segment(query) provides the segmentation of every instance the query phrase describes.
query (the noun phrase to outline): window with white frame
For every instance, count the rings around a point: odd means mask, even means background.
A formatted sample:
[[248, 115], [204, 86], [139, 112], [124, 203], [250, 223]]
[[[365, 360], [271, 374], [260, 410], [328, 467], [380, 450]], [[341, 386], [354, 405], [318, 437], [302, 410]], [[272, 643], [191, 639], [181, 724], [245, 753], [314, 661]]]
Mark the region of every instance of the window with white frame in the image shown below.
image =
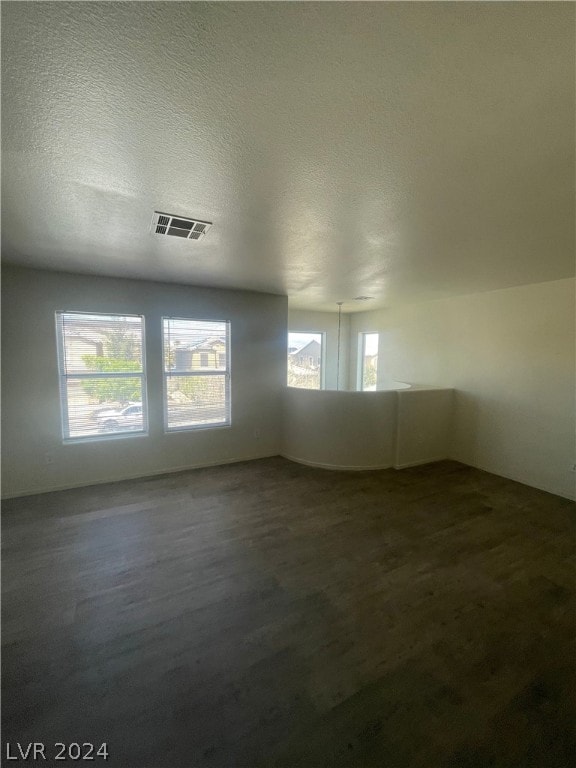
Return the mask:
[[372, 391], [376, 390], [377, 380], [379, 333], [359, 333], [359, 360], [358, 389], [364, 391]]
[[144, 354], [144, 320], [143, 316], [68, 312], [56, 312], [56, 320], [63, 438], [69, 440], [109, 437], [130, 434], [144, 434], [147, 430], [147, 420]]
[[287, 378], [288, 386], [309, 389], [323, 389], [323, 333], [304, 333], [288, 332], [288, 355]]
[[167, 431], [175, 431], [226, 425], [230, 425], [230, 323], [226, 321], [206, 321], [178, 318], [163, 318], [163, 350], [165, 427]]

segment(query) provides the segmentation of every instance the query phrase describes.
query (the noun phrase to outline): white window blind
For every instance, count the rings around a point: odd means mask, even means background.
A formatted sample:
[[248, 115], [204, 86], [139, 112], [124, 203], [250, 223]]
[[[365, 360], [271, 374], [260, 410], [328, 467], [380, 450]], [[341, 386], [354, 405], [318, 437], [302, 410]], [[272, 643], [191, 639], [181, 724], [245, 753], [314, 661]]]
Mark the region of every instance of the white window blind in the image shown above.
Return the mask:
[[164, 398], [165, 426], [168, 431], [230, 425], [230, 323], [225, 321], [205, 321], [176, 318], [163, 318]]
[[144, 366], [144, 320], [142, 316], [92, 314], [72, 312], [56, 312], [63, 437], [68, 440], [96, 437], [100, 438], [129, 433], [145, 433], [147, 429]]

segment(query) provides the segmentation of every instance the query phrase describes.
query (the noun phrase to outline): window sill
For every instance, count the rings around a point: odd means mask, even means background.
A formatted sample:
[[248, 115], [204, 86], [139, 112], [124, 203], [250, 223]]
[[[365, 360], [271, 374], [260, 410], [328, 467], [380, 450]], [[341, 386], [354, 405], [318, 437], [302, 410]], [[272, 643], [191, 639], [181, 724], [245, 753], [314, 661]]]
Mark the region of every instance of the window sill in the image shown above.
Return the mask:
[[86, 443], [101, 442], [113, 440], [120, 440], [130, 438], [142, 438], [150, 436], [148, 432], [140, 431], [136, 431], [132, 432], [125, 432], [114, 434], [106, 434], [72, 438], [63, 438], [63, 445], [75, 445], [81, 443]]

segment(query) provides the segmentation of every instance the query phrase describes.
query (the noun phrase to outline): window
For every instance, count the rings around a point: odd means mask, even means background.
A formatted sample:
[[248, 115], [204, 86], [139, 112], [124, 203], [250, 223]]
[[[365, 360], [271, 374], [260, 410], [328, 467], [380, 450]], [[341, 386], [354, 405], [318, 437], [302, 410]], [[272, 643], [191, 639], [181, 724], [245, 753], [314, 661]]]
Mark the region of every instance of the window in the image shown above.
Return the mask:
[[223, 321], [219, 322], [174, 318], [163, 318], [164, 398], [165, 426], [168, 431], [174, 431], [230, 424], [230, 376], [229, 353], [230, 324]]
[[147, 429], [145, 401], [144, 352], [144, 320], [142, 316], [111, 315], [70, 312], [56, 312], [63, 436], [65, 440], [105, 437], [123, 434], [145, 433]]
[[375, 333], [359, 333], [359, 366], [358, 389], [364, 391], [375, 391], [377, 383], [378, 353], [379, 334]]
[[288, 337], [288, 386], [311, 389], [323, 389], [323, 333], [299, 333], [289, 332]]

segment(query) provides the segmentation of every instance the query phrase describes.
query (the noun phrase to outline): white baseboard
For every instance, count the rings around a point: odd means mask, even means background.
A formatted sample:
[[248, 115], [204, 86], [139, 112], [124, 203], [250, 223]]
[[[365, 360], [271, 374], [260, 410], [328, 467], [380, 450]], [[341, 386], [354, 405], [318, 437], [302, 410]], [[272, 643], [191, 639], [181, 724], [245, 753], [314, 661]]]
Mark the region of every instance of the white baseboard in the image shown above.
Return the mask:
[[186, 465], [132, 474], [117, 476], [117, 477], [72, 483], [61, 485], [42, 486], [34, 489], [24, 489], [2, 494], [2, 500], [58, 491], [69, 490], [76, 488], [87, 487], [124, 481], [170, 474], [190, 470], [250, 461], [278, 456], [278, 453], [266, 454], [217, 460], [216, 461]]
[[556, 489], [541, 484], [527, 483], [524, 479], [501, 473], [482, 465], [465, 462], [456, 456], [434, 458], [421, 461], [402, 464], [390, 464], [359, 466], [337, 465], [325, 463], [311, 462], [307, 460], [281, 453], [267, 453], [265, 454], [248, 456], [180, 466], [104, 479], [60, 485], [41, 486], [33, 489], [22, 489], [4, 494], [0, 497], [7, 500], [13, 498], [85, 487], [169, 474], [191, 470], [256, 460], [280, 455], [288, 460], [304, 465], [328, 470], [349, 471], [364, 471], [388, 469], [392, 468], [399, 470], [449, 459], [460, 463], [522, 484], [571, 500], [576, 500], [576, 491], [573, 495], [561, 493]]
[[437, 462], [447, 460], [447, 456], [439, 456], [437, 457], [429, 458], [421, 460], [399, 464], [394, 464], [394, 468], [398, 470], [428, 464]]
[[462, 464], [503, 478], [509, 480], [519, 483], [528, 487], [535, 488], [560, 497], [574, 501], [576, 500], [576, 491], [572, 494], [567, 494], [561, 493], [557, 490], [543, 484], [531, 482], [529, 483], [524, 479], [500, 472], [482, 465], [468, 462], [454, 456], [450, 456], [449, 458]]
[[392, 464], [376, 465], [339, 465], [317, 462], [313, 462], [283, 453], [280, 454], [280, 456], [296, 463], [308, 466], [313, 467], [331, 470], [344, 471], [363, 471], [388, 469], [392, 468]]

